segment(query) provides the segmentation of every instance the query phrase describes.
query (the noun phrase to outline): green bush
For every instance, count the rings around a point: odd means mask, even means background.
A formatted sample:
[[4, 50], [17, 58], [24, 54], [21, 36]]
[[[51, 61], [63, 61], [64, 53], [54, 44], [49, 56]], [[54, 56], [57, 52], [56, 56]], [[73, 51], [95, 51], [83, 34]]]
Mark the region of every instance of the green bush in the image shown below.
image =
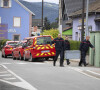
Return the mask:
[[69, 43], [70, 41], [70, 49], [73, 50], [79, 50], [80, 45], [80, 41], [74, 41], [70, 40]]
[[[57, 38], [59, 33], [59, 30], [55, 29], [51, 29], [49, 30], [45, 30], [43, 31], [43, 35], [50, 35], [54, 38]], [[42, 36], [42, 33], [41, 34]]]
[[7, 40], [8, 41], [11, 41], [7, 39], [2, 39], [4, 40], [0, 40], [0, 50], [2, 49], [1, 46], [5, 44]]

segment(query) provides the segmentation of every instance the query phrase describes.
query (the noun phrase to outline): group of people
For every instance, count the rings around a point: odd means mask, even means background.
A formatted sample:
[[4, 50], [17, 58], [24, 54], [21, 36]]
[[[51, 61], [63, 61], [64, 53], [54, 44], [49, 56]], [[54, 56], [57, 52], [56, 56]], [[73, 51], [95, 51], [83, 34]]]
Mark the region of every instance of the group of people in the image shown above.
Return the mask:
[[[60, 56], [60, 67], [64, 67], [64, 63], [63, 65], [64, 61], [64, 51], [66, 50], [70, 50], [70, 42], [68, 40], [68, 36], [65, 37], [65, 41], [61, 36], [61, 34], [58, 34], [58, 37], [53, 40], [52, 43], [55, 43], [56, 55], [54, 59], [53, 66], [56, 66], [56, 62], [58, 58], [59, 54]], [[81, 58], [79, 64], [79, 66], [82, 66], [83, 63], [85, 67], [87, 64], [85, 59], [87, 51], [88, 51], [89, 47], [93, 48], [94, 50], [94, 46], [90, 43], [89, 39], [91, 38], [88, 36], [87, 35], [86, 39], [81, 42], [79, 50], [81, 51]], [[68, 66], [70, 63], [69, 59], [66, 59], [67, 63]]]

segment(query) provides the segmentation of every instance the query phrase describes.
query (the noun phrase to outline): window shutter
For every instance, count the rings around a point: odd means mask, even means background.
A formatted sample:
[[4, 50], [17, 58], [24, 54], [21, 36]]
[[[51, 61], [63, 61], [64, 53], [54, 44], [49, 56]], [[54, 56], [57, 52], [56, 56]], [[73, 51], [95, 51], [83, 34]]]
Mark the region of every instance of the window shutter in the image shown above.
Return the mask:
[[9, 1], [9, 7], [13, 6], [12, 5], [12, 1], [10, 0]]
[[3, 0], [0, 0], [0, 7], [3, 7]]
[[1, 23], [1, 16], [0, 18], [0, 25]]

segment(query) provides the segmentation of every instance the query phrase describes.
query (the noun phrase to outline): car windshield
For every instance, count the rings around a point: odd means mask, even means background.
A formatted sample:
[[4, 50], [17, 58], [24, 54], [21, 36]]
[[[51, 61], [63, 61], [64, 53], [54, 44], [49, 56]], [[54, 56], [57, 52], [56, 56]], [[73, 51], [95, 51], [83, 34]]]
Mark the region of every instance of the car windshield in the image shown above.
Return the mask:
[[38, 37], [37, 40], [37, 45], [39, 45], [50, 44], [51, 42], [51, 37]]
[[8, 45], [12, 46], [16, 46], [18, 42], [9, 42]]

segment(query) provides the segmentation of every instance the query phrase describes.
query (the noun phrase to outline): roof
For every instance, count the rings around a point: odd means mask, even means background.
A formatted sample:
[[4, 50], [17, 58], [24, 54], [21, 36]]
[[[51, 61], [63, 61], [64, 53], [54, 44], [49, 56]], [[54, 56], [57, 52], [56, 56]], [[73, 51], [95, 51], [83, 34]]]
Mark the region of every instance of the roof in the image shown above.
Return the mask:
[[[63, 7], [64, 9], [66, 9], [65, 11], [67, 15], [69, 16], [70, 14], [78, 10], [82, 9], [82, 0], [62, 0], [62, 2], [63, 4], [62, 5], [63, 5], [62, 7]], [[97, 0], [89, 0], [89, 3], [91, 3]], [[74, 1], [74, 2], [73, 2]], [[86, 3], [86, 2], [85, 2]], [[65, 6], [64, 5], [65, 5]], [[64, 6], [64, 7], [63, 6]]]
[[72, 29], [68, 29], [70, 30], [63, 31], [62, 34], [65, 35], [72, 35]]
[[[96, 1], [90, 4], [89, 9], [89, 13], [100, 13], [100, 0], [96, 0]], [[76, 17], [82, 14], [82, 10], [83, 9], [79, 10], [69, 15], [70, 16]], [[86, 8], [85, 11], [86, 13]]]
[[70, 26], [65, 28], [62, 30], [65, 31], [73, 28], [71, 27], [73, 26]]
[[95, 18], [95, 21], [100, 21], [100, 17], [96, 17], [98, 18]]
[[42, 26], [42, 24], [41, 19], [32, 19], [32, 26]]
[[21, 3], [20, 1], [16, 0], [15, 0], [18, 4], [22, 6], [25, 10], [34, 15], [36, 15], [34, 13]]
[[74, 20], [71, 19], [67, 21], [66, 24], [67, 25], [72, 24], [72, 21]]

